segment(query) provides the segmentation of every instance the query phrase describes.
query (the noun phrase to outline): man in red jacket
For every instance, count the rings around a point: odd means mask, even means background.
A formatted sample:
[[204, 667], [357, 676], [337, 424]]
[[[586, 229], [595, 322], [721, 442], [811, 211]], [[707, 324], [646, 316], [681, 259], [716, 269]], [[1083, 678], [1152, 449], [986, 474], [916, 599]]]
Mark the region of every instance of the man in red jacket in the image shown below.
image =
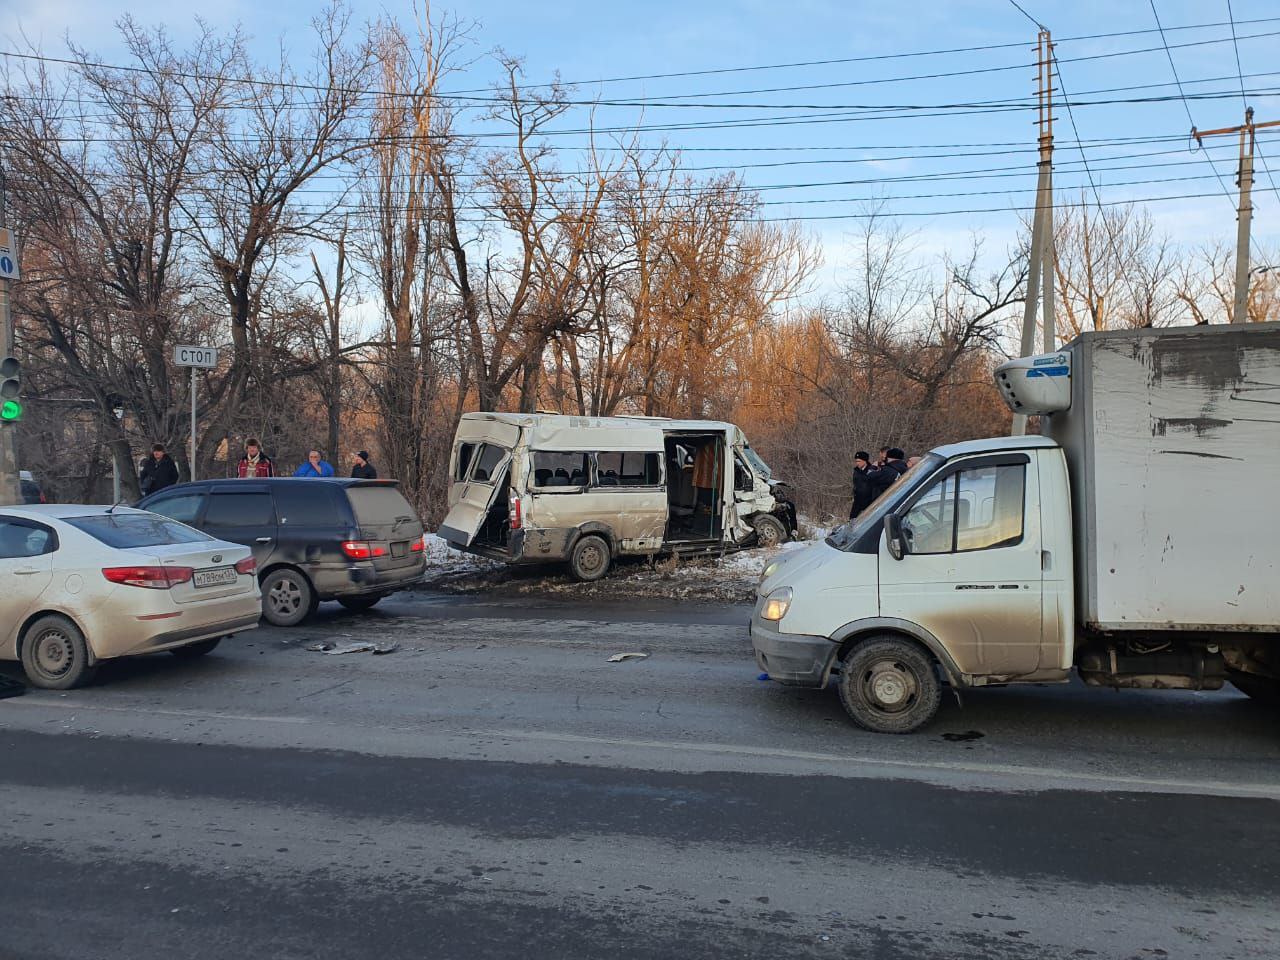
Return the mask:
[[246, 442], [245, 453], [239, 462], [238, 471], [238, 477], [246, 479], [265, 478], [275, 476], [272, 462], [261, 450], [258, 440], [250, 437]]

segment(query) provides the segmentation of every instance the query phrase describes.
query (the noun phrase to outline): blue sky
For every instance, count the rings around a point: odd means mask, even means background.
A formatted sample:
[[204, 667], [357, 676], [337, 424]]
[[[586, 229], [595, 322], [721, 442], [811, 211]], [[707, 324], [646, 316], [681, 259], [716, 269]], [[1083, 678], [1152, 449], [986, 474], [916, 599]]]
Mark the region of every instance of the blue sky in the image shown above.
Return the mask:
[[[854, 220], [830, 219], [860, 212], [866, 198], [883, 198], [887, 212], [902, 214], [924, 253], [965, 247], [973, 233], [985, 235], [989, 251], [1012, 243], [1018, 231], [1017, 209], [1033, 202], [1035, 129], [1030, 111], [960, 114], [916, 108], [890, 118], [858, 118], [851, 108], [887, 104], [910, 107], [1028, 97], [1032, 92], [1035, 27], [1006, 0], [901, 3], [808, 1], [719, 3], [655, 0], [645, 4], [472, 0], [443, 8], [476, 22], [474, 54], [500, 47], [524, 58], [528, 81], [578, 80], [578, 97], [760, 105], [755, 107], [598, 107], [596, 126], [728, 123], [764, 118], [760, 125], [653, 131], [644, 136], [686, 149], [688, 166], [741, 170], [748, 183], [762, 188], [770, 218], [801, 217], [826, 247], [827, 281], [838, 275]], [[1076, 106], [1074, 116], [1082, 141], [1166, 136], [1165, 142], [1087, 146], [1086, 153], [1104, 202], [1205, 193], [1209, 196], [1148, 203], [1156, 223], [1182, 243], [1235, 239], [1235, 140], [1219, 139], [1211, 151], [1226, 189], [1214, 177], [1205, 153], [1188, 150], [1186, 108], [1177, 97], [1169, 61], [1156, 32], [1098, 39], [1070, 38], [1121, 31], [1150, 31], [1156, 26], [1149, 0], [1025, 1], [1022, 5], [1053, 29], [1063, 82], [1074, 100], [1173, 96], [1168, 102]], [[1192, 116], [1201, 129], [1241, 123], [1243, 108], [1229, 28], [1179, 30], [1175, 27], [1228, 20], [1227, 0], [1155, 0], [1186, 93], [1226, 96], [1189, 102]], [[50, 53], [62, 52], [64, 34], [108, 61], [121, 56], [110, 25], [127, 10], [143, 23], [164, 25], [179, 39], [192, 29], [193, 12], [156, 0], [47, 0], [23, 6], [9, 10], [0, 46], [14, 50], [25, 36]], [[1280, 119], [1280, 96], [1251, 92], [1280, 89], [1280, 6], [1272, 0], [1231, 0], [1239, 41], [1240, 66], [1259, 120]], [[306, 49], [306, 21], [320, 4], [289, 0], [269, 6], [234, 0], [200, 13], [218, 27], [241, 23], [261, 51]], [[1002, 44], [1014, 46], [984, 51], [596, 84], [593, 79], [714, 70]], [[1253, 237], [1263, 248], [1280, 236], [1280, 199], [1259, 164]], [[1057, 186], [1077, 193], [1086, 183], [1067, 113], [1058, 109]], [[492, 61], [484, 56], [449, 84], [453, 90], [483, 88], [497, 76]], [[410, 19], [410, 7], [356, 2], [356, 17], [372, 18], [385, 10]], [[1280, 129], [1261, 142], [1272, 171], [1280, 179]], [[569, 159], [582, 137], [555, 137]], [[586, 112], [563, 118], [561, 128], [581, 128]], [[906, 80], [896, 78], [991, 69], [967, 75]]]

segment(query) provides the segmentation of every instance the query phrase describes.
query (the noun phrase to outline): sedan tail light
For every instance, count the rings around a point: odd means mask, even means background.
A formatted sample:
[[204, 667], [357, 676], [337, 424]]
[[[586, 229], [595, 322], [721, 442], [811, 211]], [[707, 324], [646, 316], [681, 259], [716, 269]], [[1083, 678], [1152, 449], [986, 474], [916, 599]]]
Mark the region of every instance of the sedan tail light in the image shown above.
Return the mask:
[[152, 589], [167, 589], [191, 581], [195, 569], [188, 567], [146, 566], [104, 567], [101, 572], [108, 581], [119, 584]]
[[378, 544], [372, 544], [366, 541], [344, 541], [341, 546], [344, 552], [350, 559], [363, 560], [370, 559], [386, 555], [386, 548]]
[[237, 562], [234, 566], [237, 573], [242, 575], [253, 574], [256, 570], [257, 565], [256, 560], [252, 555]]

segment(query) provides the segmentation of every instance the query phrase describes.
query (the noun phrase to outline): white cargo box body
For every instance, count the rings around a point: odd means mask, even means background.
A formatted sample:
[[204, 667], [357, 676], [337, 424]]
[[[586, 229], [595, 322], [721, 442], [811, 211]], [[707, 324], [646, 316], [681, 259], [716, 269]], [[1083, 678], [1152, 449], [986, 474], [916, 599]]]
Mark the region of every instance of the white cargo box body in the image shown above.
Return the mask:
[[1114, 331], [1084, 334], [1065, 349], [1071, 353], [1071, 409], [1045, 418], [1044, 432], [1064, 447], [1072, 479], [1079, 623], [1097, 629], [1280, 632], [1280, 324], [1265, 324]]

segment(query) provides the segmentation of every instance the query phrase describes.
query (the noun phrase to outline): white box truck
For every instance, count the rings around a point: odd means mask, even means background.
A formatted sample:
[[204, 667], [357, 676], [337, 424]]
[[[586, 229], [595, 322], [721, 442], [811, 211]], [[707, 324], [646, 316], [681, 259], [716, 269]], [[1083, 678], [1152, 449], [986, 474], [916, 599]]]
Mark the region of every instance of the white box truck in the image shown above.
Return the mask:
[[1074, 671], [1089, 685], [1217, 690], [1227, 680], [1252, 697], [1280, 700], [1280, 513], [1275, 489], [1280, 479], [1280, 324], [1087, 332], [1055, 354], [1010, 361], [995, 372], [1002, 394], [1013, 412], [1040, 416], [1043, 435], [965, 442], [933, 450], [867, 511], [823, 542], [774, 562], [764, 572], [750, 630], [758, 662], [776, 681], [822, 687], [837, 673], [840, 696], [853, 721], [873, 731], [906, 733], [928, 724], [938, 708], [943, 680], [955, 688], [1022, 682], [1066, 682]]

